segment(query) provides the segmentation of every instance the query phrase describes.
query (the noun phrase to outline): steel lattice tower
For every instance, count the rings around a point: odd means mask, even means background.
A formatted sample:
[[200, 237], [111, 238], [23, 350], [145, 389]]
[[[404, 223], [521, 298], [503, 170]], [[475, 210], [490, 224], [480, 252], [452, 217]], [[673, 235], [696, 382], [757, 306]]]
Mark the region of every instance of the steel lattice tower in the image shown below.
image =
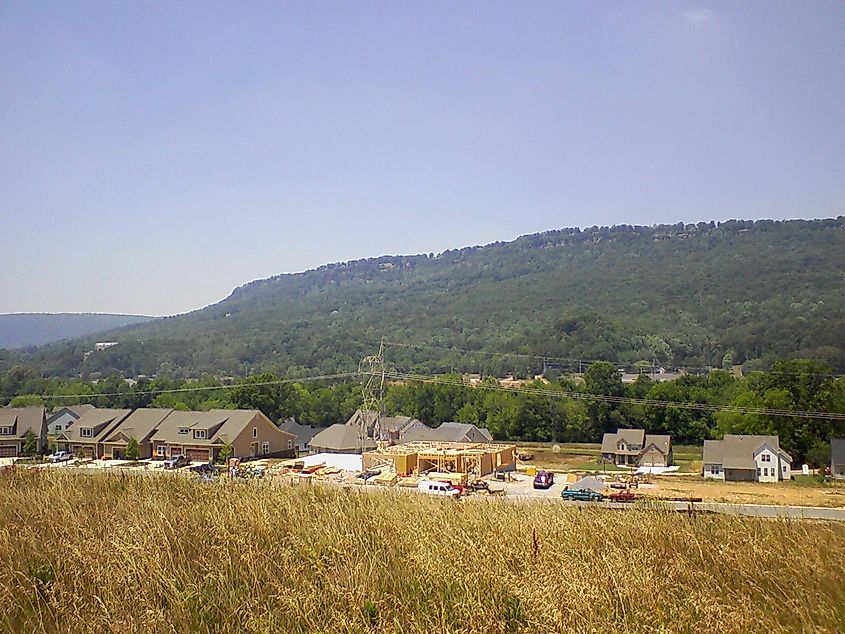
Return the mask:
[[[362, 453], [370, 431], [374, 440], [379, 441], [381, 433], [381, 422], [385, 416], [384, 391], [385, 375], [384, 352], [384, 340], [379, 345], [378, 354], [364, 357], [359, 364], [359, 375], [362, 385], [362, 403], [361, 408], [362, 414], [358, 425], [359, 441]], [[375, 412], [375, 421], [368, 420], [368, 412]]]

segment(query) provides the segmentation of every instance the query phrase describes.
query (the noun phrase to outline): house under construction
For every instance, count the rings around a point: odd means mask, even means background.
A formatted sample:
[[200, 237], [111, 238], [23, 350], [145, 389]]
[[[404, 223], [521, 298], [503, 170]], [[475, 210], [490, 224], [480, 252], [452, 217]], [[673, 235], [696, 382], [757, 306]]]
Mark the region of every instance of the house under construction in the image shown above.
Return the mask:
[[419, 441], [405, 444], [388, 446], [363, 454], [363, 466], [365, 470], [384, 468], [392, 469], [396, 474], [411, 475], [421, 475], [431, 472], [465, 474], [478, 477], [483, 476], [499, 471], [509, 471], [515, 468], [516, 449], [514, 445], [486, 443], [467, 443]]

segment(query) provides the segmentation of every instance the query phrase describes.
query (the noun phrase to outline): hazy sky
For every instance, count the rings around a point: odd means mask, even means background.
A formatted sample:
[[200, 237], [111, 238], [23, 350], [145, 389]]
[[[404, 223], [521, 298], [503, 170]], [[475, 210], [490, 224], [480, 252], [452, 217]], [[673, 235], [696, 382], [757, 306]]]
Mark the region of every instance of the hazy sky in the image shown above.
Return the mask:
[[845, 214], [845, 2], [793, 2], [394, 2], [16, 2], [5, 0], [0, 12], [0, 312], [89, 311], [164, 314], [186, 311], [219, 300], [245, 281], [331, 262], [388, 254], [434, 252], [560, 227], [752, 218], [830, 217]]

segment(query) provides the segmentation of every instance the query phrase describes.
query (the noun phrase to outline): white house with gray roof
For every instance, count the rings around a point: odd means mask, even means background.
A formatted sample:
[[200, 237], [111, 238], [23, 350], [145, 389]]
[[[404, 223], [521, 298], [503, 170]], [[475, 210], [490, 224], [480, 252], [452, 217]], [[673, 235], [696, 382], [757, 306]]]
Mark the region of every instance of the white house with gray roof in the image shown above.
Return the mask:
[[703, 478], [731, 481], [775, 482], [791, 479], [791, 456], [779, 447], [779, 436], [745, 435], [727, 435], [722, 440], [704, 440], [703, 466]]
[[47, 432], [49, 436], [54, 436], [61, 432], [66, 430], [82, 416], [82, 414], [90, 410], [94, 409], [94, 406], [89, 404], [83, 404], [81, 405], [67, 406], [54, 409], [47, 419]]

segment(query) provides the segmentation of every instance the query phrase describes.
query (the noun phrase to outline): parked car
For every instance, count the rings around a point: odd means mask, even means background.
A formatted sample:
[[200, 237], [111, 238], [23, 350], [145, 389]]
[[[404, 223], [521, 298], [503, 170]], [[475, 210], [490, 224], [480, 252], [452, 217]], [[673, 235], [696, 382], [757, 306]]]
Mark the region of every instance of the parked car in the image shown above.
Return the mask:
[[583, 490], [566, 490], [562, 491], [561, 496], [564, 500], [587, 501], [600, 501], [603, 499], [603, 495], [589, 489]]
[[190, 465], [190, 461], [188, 457], [183, 455], [178, 455], [165, 460], [163, 464], [165, 469], [174, 469]]
[[554, 473], [549, 471], [541, 470], [536, 473], [533, 483], [533, 489], [549, 489], [554, 483]]
[[449, 483], [430, 480], [423, 480], [418, 485], [418, 490], [429, 495], [444, 496], [455, 499], [460, 496], [460, 491]]
[[204, 463], [190, 467], [190, 471], [203, 475], [217, 475], [219, 471], [219, 467], [212, 462], [207, 462], [209, 463]]
[[70, 452], [66, 451], [57, 451], [52, 454], [48, 456], [48, 461], [52, 463], [57, 463], [66, 461], [70, 460], [74, 457]]

